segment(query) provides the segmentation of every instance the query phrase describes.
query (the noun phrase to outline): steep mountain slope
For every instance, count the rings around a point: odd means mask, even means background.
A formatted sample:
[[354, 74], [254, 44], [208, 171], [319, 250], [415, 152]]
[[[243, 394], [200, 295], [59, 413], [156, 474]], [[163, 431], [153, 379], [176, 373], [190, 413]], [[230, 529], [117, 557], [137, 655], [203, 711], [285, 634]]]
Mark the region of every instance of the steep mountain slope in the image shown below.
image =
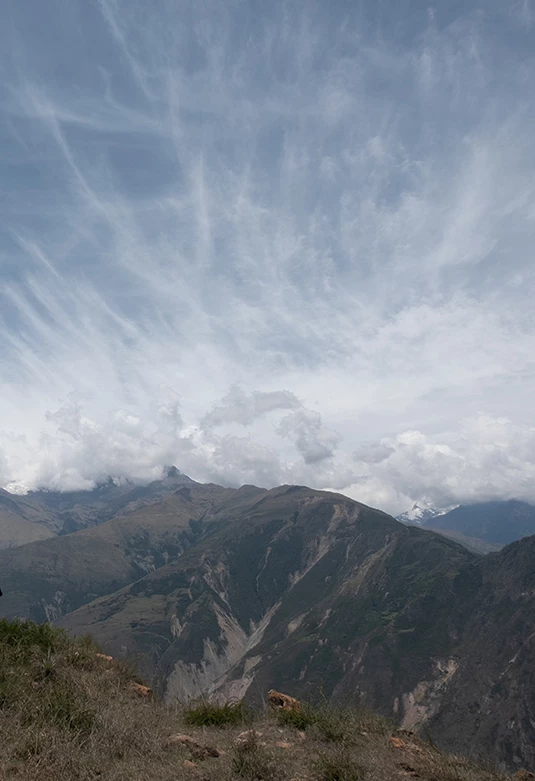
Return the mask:
[[213, 503], [220, 503], [228, 493], [227, 489], [211, 485], [200, 485], [191, 481], [158, 503], [145, 504], [132, 512], [84, 530], [40, 542], [31, 543], [9, 551], [0, 551], [0, 569], [4, 594], [0, 607], [0, 615], [6, 617], [26, 617], [36, 621], [53, 620], [102, 595], [112, 593], [178, 556], [201, 536], [205, 527], [203, 517]]
[[169, 494], [194, 482], [173, 467], [165, 469], [162, 479], [145, 486], [138, 486], [127, 481], [117, 484], [112, 479], [90, 491], [58, 492], [45, 490], [33, 491], [23, 495], [13, 494], [0, 489], [0, 549], [70, 533], [102, 523], [116, 516], [130, 513], [141, 507], [156, 503]]
[[469, 752], [473, 746], [488, 747], [490, 756], [510, 768], [525, 766], [534, 769], [535, 762], [535, 536], [510, 544], [499, 553], [480, 559], [478, 566], [464, 576], [471, 579], [471, 597], [464, 604], [456, 603], [452, 607], [463, 623], [458, 666], [445, 691], [441, 708], [432, 717], [429, 727], [433, 734], [440, 735], [443, 745]]
[[535, 767], [535, 537], [526, 538], [486, 557], [451, 558], [425, 540], [412, 528], [408, 537], [398, 539], [395, 546], [374, 560], [356, 589], [348, 578], [335, 599], [325, 596], [292, 633], [283, 635], [284, 626], [272, 622], [259, 645], [226, 678], [239, 680], [245, 672], [246, 684], [261, 689], [281, 679], [290, 691], [302, 695], [316, 686], [333, 702], [354, 705], [362, 701], [388, 715], [396, 714], [405, 729], [425, 728], [441, 746], [490, 758], [508, 768]]
[[[457, 578], [474, 557], [458, 545], [435, 534], [403, 526], [386, 515], [341, 496], [298, 487], [282, 487], [265, 493], [240, 514], [216, 512], [214, 530], [175, 562], [160, 569], [115, 594], [103, 598], [64, 617], [59, 623], [75, 632], [89, 631], [114, 654], [126, 654], [136, 659], [146, 675], [150, 676], [169, 699], [190, 697], [209, 690], [250, 697], [274, 684], [286, 686], [301, 696], [322, 693], [344, 699], [350, 690], [354, 699], [366, 695], [374, 705], [391, 712], [395, 698], [413, 690], [421, 680], [437, 678], [436, 664], [450, 649], [448, 607], [458, 587]], [[375, 648], [373, 674], [359, 675], [357, 659], [370, 648]]]
[[535, 506], [523, 502], [511, 500], [502, 502], [488, 502], [471, 505], [462, 505], [446, 513], [426, 519], [423, 525], [428, 528], [451, 530], [467, 536], [493, 543], [505, 545], [525, 537], [535, 534]]

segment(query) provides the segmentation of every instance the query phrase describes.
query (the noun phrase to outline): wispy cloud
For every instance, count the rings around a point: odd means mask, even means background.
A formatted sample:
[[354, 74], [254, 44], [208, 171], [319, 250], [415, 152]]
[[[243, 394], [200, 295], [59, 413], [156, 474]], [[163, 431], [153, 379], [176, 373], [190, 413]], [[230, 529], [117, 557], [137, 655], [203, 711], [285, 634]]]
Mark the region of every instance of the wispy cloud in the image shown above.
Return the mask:
[[[2, 391], [0, 481], [4, 485], [86, 487], [110, 473], [147, 481], [171, 461], [195, 478], [238, 483], [304, 482], [345, 491], [394, 511], [425, 495], [438, 503], [498, 493], [535, 498], [532, 476], [535, 331], [532, 310], [535, 279], [532, 257], [535, 214], [535, 122], [531, 92], [535, 63], [528, 41], [532, 11], [528, 2], [467, 4], [459, 16], [444, 5], [432, 13], [417, 4], [409, 15], [396, 3], [328, 7], [324, 4], [153, 3], [100, 0], [98, 4], [74, 3], [9, 4], [1, 40], [3, 83], [0, 298]], [[490, 456], [488, 439], [506, 431]]]

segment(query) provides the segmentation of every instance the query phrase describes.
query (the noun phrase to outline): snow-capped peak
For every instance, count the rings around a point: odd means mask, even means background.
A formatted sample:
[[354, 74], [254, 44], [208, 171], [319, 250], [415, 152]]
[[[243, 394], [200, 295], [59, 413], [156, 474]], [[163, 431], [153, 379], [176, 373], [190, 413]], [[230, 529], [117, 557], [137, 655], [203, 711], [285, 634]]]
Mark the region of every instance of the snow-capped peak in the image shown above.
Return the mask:
[[443, 509], [438, 509], [425, 502], [415, 502], [412, 508], [397, 516], [397, 520], [407, 524], [418, 525], [423, 525], [432, 518], [445, 514], [455, 508], [455, 506], [448, 507]]

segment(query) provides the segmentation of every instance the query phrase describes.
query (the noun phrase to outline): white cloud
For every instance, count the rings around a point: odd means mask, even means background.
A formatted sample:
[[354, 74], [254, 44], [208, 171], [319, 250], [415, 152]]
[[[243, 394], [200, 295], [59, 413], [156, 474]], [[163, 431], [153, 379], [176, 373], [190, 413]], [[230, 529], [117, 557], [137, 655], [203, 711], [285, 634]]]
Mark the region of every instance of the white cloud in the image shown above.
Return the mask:
[[407, 430], [392, 438], [385, 438], [376, 446], [384, 456], [380, 461], [363, 452], [354, 453], [361, 479], [354, 489], [368, 497], [381, 496], [383, 504], [395, 510], [400, 504], [409, 505], [420, 498], [436, 508], [444, 508], [456, 503], [471, 503], [481, 500], [519, 498], [535, 502], [535, 427], [516, 426], [508, 418], [490, 418], [484, 414], [462, 421], [458, 430], [429, 436], [419, 431]]
[[535, 332], [532, 314], [535, 162], [530, 88], [535, 66], [526, 38], [531, 19], [530, 3], [488, 3], [483, 13], [469, 3], [462, 14], [449, 18], [448, 8], [405, 12], [394, 2], [379, 26], [358, 10], [342, 15], [325, 5], [291, 7], [275, 1], [255, 15], [243, 4], [152, 3], [109, 1], [46, 5], [31, 0], [32, 12], [13, 4], [13, 29], [0, 31], [5, 92], [1, 94], [2, 177], [10, 196], [3, 206], [4, 235], [0, 245], [0, 378], [2, 385], [0, 482], [4, 485], [84, 486], [110, 473], [147, 481], [169, 462], [198, 479], [256, 483], [301, 482], [342, 490], [394, 511], [423, 496], [438, 502], [488, 496], [488, 485], [507, 495], [529, 495]]
[[281, 436], [294, 440], [297, 448], [307, 465], [315, 464], [325, 459], [333, 458], [341, 437], [338, 433], [323, 426], [320, 414], [314, 411], [301, 409], [283, 418], [278, 425], [277, 431]]
[[280, 410], [299, 409], [302, 405], [294, 394], [288, 391], [278, 391], [264, 392], [254, 391], [249, 394], [245, 393], [239, 386], [233, 385], [226, 396], [203, 418], [203, 426], [212, 427], [227, 423], [238, 423], [246, 426], [270, 412]]

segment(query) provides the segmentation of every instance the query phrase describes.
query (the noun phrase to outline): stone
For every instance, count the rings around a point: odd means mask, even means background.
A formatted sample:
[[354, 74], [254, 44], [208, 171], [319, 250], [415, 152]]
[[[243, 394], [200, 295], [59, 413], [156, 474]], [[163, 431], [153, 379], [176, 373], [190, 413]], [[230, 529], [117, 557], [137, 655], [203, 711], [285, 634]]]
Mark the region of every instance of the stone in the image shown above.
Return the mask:
[[258, 731], [252, 730], [245, 730], [238, 735], [235, 741], [236, 744], [242, 744], [251, 740], [254, 740], [260, 737], [262, 737], [263, 733]]
[[390, 745], [395, 748], [409, 752], [418, 753], [422, 753], [422, 748], [413, 743], [405, 741], [401, 738], [396, 736], [392, 736], [389, 740]]
[[167, 739], [167, 746], [178, 745], [182, 745], [186, 747], [194, 758], [200, 760], [210, 757], [216, 758], [220, 756], [221, 752], [216, 748], [199, 744], [187, 735], [179, 733], [171, 736]]
[[144, 698], [151, 698], [153, 693], [149, 687], [136, 683], [132, 683], [130, 688], [134, 692], [140, 696]]
[[400, 766], [401, 772], [403, 775], [414, 778], [419, 778], [421, 777], [419, 773], [411, 766], [406, 764], [401, 764]]
[[268, 693], [268, 704], [273, 708], [285, 710], [301, 710], [302, 706], [298, 700], [288, 695], [279, 692], [275, 690], [270, 690]]

